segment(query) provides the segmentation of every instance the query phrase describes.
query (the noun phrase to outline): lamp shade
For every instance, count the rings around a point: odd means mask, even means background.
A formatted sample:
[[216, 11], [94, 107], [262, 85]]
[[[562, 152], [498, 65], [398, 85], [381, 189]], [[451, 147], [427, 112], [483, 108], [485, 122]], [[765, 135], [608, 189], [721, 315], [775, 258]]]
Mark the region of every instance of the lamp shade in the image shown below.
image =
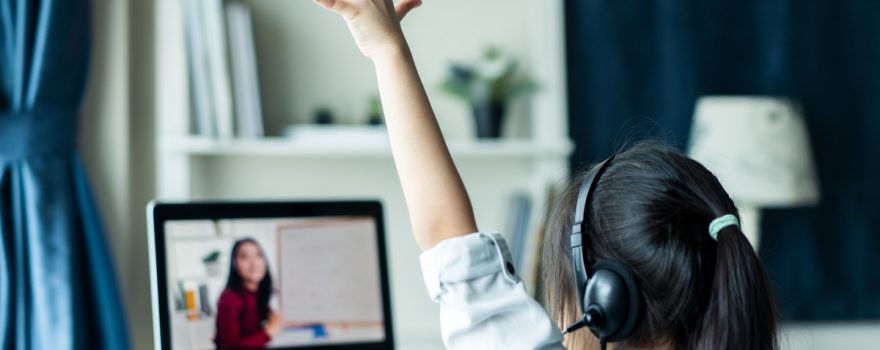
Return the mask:
[[707, 96], [699, 99], [696, 106], [689, 155], [712, 171], [735, 201], [761, 207], [788, 207], [815, 204], [819, 199], [819, 190], [806, 126], [798, 107], [789, 99], [751, 96]]

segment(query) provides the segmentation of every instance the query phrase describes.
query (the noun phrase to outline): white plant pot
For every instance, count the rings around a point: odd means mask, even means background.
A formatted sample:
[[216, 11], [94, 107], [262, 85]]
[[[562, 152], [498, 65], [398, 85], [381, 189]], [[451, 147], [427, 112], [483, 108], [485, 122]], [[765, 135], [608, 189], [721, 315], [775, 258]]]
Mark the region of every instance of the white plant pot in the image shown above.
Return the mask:
[[205, 267], [207, 275], [212, 276], [217, 276], [221, 275], [221, 267], [220, 262], [217, 261], [213, 262], [207, 262], [205, 263]]

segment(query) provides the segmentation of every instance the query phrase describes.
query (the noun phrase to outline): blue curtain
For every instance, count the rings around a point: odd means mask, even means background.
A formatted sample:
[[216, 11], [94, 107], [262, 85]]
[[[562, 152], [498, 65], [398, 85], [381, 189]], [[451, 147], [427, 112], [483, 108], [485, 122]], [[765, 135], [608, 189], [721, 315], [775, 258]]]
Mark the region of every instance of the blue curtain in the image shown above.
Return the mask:
[[621, 0], [569, 0], [566, 4], [570, 132], [578, 147], [572, 160], [573, 169], [608, 155], [637, 130], [654, 129], [655, 133], [639, 131], [638, 136], [659, 136], [683, 148], [687, 143], [695, 100], [700, 95], [782, 95], [797, 98], [803, 105], [818, 168], [822, 197], [821, 205], [811, 208], [763, 211], [761, 253], [775, 281], [785, 316], [797, 320], [880, 319], [880, 164], [880, 0], [667, 0], [645, 1]]
[[89, 64], [90, 40], [90, 6], [86, 0], [0, 0], [0, 146], [0, 292], [0, 349], [125, 349], [129, 347], [127, 329], [117, 283], [103, 230], [76, 149], [78, 115]]

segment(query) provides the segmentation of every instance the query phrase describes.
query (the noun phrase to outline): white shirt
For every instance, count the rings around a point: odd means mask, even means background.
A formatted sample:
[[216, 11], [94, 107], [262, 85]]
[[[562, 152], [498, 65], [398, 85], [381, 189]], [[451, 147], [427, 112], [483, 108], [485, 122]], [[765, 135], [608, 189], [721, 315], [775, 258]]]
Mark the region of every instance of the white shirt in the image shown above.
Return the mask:
[[441, 332], [446, 349], [563, 349], [561, 332], [540, 304], [529, 296], [522, 281], [515, 275], [506, 241], [497, 233], [477, 233], [445, 240], [420, 256], [424, 279], [431, 298], [440, 304]]

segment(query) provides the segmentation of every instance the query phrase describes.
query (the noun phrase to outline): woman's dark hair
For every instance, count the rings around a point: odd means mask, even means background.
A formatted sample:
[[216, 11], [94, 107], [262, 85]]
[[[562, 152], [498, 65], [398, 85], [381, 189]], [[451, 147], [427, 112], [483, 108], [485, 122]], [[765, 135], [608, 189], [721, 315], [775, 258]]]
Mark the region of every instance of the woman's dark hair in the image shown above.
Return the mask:
[[[717, 243], [708, 233], [711, 220], [727, 214], [738, 215], [737, 208], [715, 176], [699, 163], [658, 142], [642, 142], [619, 153], [596, 184], [585, 223], [585, 246], [594, 258], [588, 265], [599, 259], [615, 259], [630, 267], [638, 280], [645, 308], [640, 323], [630, 337], [620, 344], [624, 347], [667, 345], [677, 349], [777, 349], [778, 317], [771, 285], [752, 246], [737, 226], [729, 226], [719, 231]], [[579, 318], [579, 305], [574, 289], [571, 270], [570, 233], [579, 188], [584, 179], [582, 174], [574, 179], [560, 199], [546, 224], [542, 276], [547, 287], [546, 304], [552, 317], [563, 326]], [[583, 337], [588, 333], [583, 331], [568, 336]]]
[[268, 261], [265, 254], [259, 244], [254, 239], [246, 238], [235, 242], [232, 248], [231, 254], [229, 275], [226, 286], [236, 292], [241, 293], [245, 292], [242, 278], [235, 264], [237, 254], [240, 248], [243, 244], [250, 243], [256, 246], [264, 260], [266, 272], [263, 278], [258, 285], [257, 296], [257, 306], [259, 315], [261, 320], [265, 320], [268, 318], [269, 302], [273, 289], [273, 284], [269, 267]]

